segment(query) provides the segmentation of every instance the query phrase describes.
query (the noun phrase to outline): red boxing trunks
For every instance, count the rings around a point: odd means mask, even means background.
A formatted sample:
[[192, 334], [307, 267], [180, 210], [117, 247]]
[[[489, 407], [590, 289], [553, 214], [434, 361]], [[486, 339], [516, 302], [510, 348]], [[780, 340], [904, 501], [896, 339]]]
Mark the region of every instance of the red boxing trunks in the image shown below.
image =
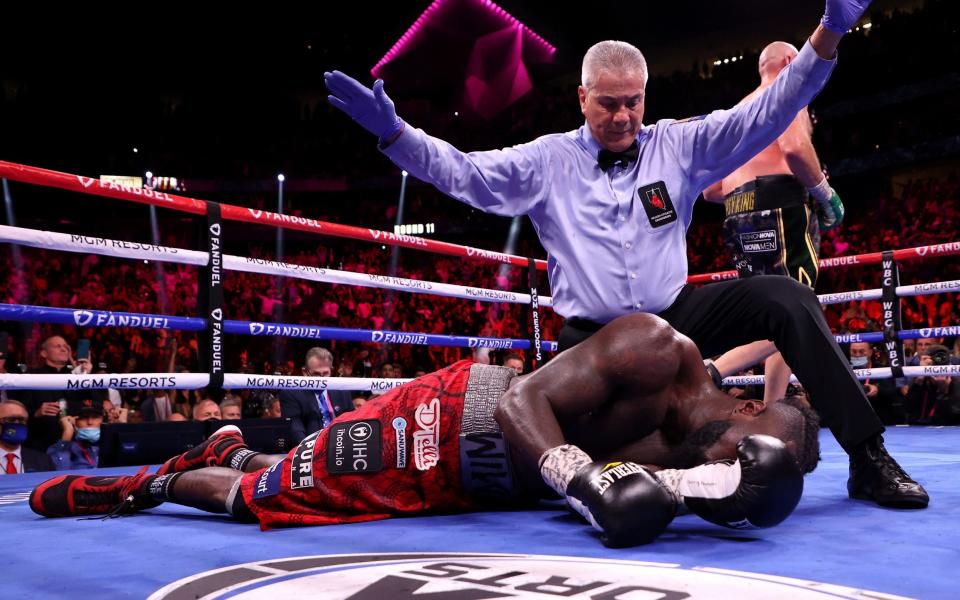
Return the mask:
[[335, 419], [328, 428], [308, 436], [280, 462], [271, 467], [244, 475], [239, 485], [244, 501], [264, 529], [280, 526], [317, 525], [368, 521], [427, 512], [457, 512], [475, 509], [486, 503], [511, 500], [516, 494], [507, 451], [492, 413], [513, 375], [513, 370], [461, 361], [388, 392]]

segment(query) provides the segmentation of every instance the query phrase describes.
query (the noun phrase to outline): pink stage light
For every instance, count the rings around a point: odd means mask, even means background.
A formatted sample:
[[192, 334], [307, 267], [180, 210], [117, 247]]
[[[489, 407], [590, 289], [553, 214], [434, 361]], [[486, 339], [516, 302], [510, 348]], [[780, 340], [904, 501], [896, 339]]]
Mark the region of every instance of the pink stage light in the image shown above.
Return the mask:
[[371, 70], [372, 77], [379, 78], [383, 66], [402, 54], [418, 41], [418, 37], [426, 25], [431, 24], [435, 13], [445, 4], [460, 1], [469, 2], [482, 7], [500, 20], [504, 28], [516, 28], [521, 32], [523, 40], [536, 44], [543, 50], [551, 61], [557, 49], [500, 7], [490, 0], [435, 0], [415, 21], [411, 26], [375, 65]]

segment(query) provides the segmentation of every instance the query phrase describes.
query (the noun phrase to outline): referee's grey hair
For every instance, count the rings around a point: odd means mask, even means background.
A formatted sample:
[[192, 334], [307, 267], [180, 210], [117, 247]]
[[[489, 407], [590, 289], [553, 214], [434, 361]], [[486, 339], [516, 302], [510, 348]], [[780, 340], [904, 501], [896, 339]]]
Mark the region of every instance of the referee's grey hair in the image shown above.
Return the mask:
[[586, 53], [583, 60], [581, 83], [584, 88], [590, 88], [595, 82], [597, 72], [603, 70], [621, 72], [631, 72], [640, 74], [645, 86], [647, 79], [647, 65], [643, 55], [635, 46], [623, 41], [606, 40], [593, 45]]

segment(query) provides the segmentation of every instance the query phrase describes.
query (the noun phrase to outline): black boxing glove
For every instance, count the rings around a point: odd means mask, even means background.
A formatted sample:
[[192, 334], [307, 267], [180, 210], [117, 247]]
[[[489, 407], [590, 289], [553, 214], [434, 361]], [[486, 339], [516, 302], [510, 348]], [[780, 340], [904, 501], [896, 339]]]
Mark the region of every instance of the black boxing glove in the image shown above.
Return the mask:
[[737, 529], [771, 527], [780, 523], [792, 513], [801, 498], [803, 487], [803, 477], [794, 459], [781, 440], [767, 435], [751, 435], [742, 439], [737, 446], [737, 460], [713, 462], [686, 470], [666, 470], [657, 472], [656, 476], [678, 495], [685, 506], [704, 519], [716, 524]]
[[624, 547], [648, 543], [657, 537], [673, 519], [676, 513], [677, 503], [675, 496], [646, 469], [638, 464], [629, 462], [591, 462], [588, 455], [574, 445], [564, 445], [549, 450], [541, 457], [540, 466], [545, 482], [566, 498], [570, 506], [600, 532], [603, 543], [610, 547]]
[[644, 467], [632, 462], [595, 462], [575, 475], [567, 489], [567, 496], [579, 500], [592, 517], [591, 523], [600, 531], [603, 543], [609, 547], [626, 547], [648, 543], [657, 537], [675, 517], [677, 505], [674, 495]]

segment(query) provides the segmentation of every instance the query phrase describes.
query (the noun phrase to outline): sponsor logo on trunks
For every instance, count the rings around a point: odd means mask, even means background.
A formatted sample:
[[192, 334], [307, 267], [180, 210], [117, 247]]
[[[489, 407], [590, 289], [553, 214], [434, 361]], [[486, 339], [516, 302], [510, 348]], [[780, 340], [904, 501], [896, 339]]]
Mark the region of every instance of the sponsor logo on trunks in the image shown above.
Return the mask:
[[474, 498], [483, 501], [499, 501], [510, 500], [513, 492], [513, 481], [505, 442], [501, 433], [473, 433], [460, 435], [460, 447], [461, 479], [465, 490]]
[[678, 217], [668, 193], [666, 185], [662, 180], [658, 182], [638, 188], [637, 193], [645, 210], [649, 222], [652, 228], [657, 228], [676, 221]]
[[414, 463], [417, 469], [424, 471], [431, 469], [439, 462], [440, 416], [440, 402], [438, 398], [434, 398], [429, 404], [420, 404], [415, 411], [415, 421], [419, 428], [413, 434], [413, 445]]
[[284, 460], [275, 464], [261, 474], [257, 479], [256, 485], [254, 489], [253, 498], [255, 500], [273, 496], [279, 494], [281, 490], [281, 480], [283, 465], [286, 461]]
[[381, 423], [375, 419], [357, 421], [347, 421], [334, 424], [330, 426], [327, 440], [327, 470], [331, 473], [373, 473], [382, 470], [381, 439]]
[[676, 564], [565, 556], [481, 553], [440, 552], [434, 553], [350, 554], [274, 558], [207, 571], [176, 581], [150, 596], [150, 600], [181, 598], [202, 590], [211, 597], [221, 597], [241, 589], [253, 596], [270, 598], [301, 597], [304, 589], [310, 589], [310, 597], [322, 600], [349, 598], [360, 600], [416, 600], [421, 597], [439, 600], [461, 600], [483, 598], [539, 599], [560, 597], [575, 600], [595, 600], [668, 599], [732, 597], [747, 600], [788, 597], [798, 600], [816, 599], [897, 598], [883, 593], [788, 577], [722, 569], [688, 568]]
[[291, 459], [291, 481], [290, 485], [291, 489], [312, 488], [314, 483], [313, 476], [313, 468], [314, 448], [321, 431], [317, 431], [304, 438], [297, 447]]
[[778, 251], [777, 240], [777, 234], [775, 230], [764, 230], [762, 231], [739, 233], [740, 244], [744, 253], [751, 253], [774, 252]]
[[725, 213], [727, 217], [737, 214], [747, 212], [753, 212], [755, 209], [755, 190], [741, 192], [732, 194], [726, 197], [724, 201]]
[[407, 467], [407, 451], [406, 436], [407, 422], [405, 418], [398, 416], [392, 420], [392, 426], [395, 432], [396, 446], [396, 468], [403, 469]]

